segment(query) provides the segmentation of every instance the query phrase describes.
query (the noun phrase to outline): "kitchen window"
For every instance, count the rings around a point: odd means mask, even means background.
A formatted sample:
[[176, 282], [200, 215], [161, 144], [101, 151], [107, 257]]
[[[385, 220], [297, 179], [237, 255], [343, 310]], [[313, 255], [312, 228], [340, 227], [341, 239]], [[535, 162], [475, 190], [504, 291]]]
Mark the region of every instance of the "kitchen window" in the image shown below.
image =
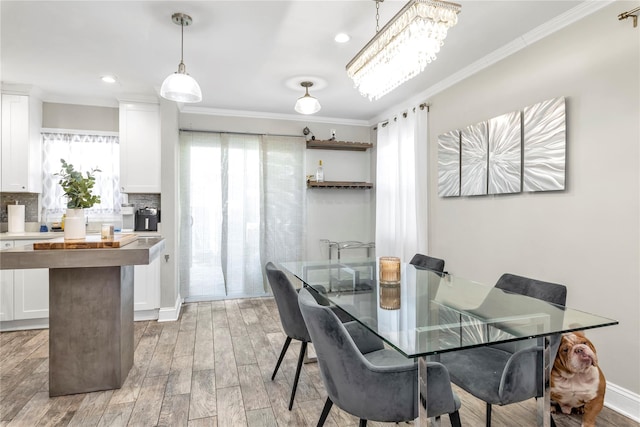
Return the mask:
[[88, 221], [112, 221], [119, 218], [120, 208], [119, 166], [120, 160], [118, 134], [109, 132], [73, 131], [48, 130], [42, 133], [43, 149], [43, 179], [42, 206], [48, 222], [59, 221], [66, 209], [66, 199], [58, 182], [60, 177], [54, 175], [61, 170], [61, 159], [65, 160], [83, 173], [95, 168], [101, 169], [96, 175], [96, 181], [93, 192], [101, 197], [102, 202], [87, 210]]

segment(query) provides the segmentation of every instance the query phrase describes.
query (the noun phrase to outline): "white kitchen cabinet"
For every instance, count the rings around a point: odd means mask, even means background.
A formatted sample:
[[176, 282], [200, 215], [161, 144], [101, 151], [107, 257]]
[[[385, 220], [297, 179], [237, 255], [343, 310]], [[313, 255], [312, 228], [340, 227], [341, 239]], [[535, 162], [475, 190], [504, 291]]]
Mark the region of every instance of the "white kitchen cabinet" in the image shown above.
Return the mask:
[[[5, 321], [48, 318], [49, 314], [49, 269], [36, 269], [0, 270], [0, 321]], [[5, 249], [29, 245], [41, 240], [16, 240], [12, 241], [2, 241], [1, 248]]]
[[1, 174], [1, 192], [19, 192], [40, 193], [42, 188], [42, 176], [40, 131], [42, 122], [42, 102], [32, 96], [6, 93], [2, 93], [2, 113], [1, 122], [2, 126], [0, 154]]
[[161, 137], [159, 104], [145, 103], [127, 103], [121, 102], [119, 112], [120, 164], [120, 180], [122, 193], [161, 193]]
[[159, 309], [160, 305], [160, 269], [161, 271], [160, 256], [148, 265], [134, 265], [134, 311], [153, 310]]
[[[49, 316], [49, 270], [45, 268], [33, 269], [14, 270], [14, 320], [48, 318]], [[14, 240], [14, 247], [17, 247], [30, 245], [41, 240]]]
[[[0, 321], [9, 321], [14, 319], [14, 270], [0, 270]], [[1, 241], [1, 249], [8, 249], [13, 247], [13, 241]]]

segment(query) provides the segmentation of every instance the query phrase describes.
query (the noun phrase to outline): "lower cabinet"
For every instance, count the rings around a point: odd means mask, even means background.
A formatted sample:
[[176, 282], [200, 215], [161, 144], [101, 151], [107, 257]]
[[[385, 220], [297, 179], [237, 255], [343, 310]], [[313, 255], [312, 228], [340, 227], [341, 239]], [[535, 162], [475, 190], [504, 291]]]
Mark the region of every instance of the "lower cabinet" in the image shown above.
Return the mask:
[[[48, 268], [36, 269], [14, 270], [14, 320], [49, 318], [49, 281]], [[27, 246], [42, 240], [14, 240], [14, 247]]]
[[[13, 299], [14, 291], [14, 270], [0, 270], [0, 321], [9, 321], [14, 319], [14, 297]], [[13, 241], [1, 241], [1, 249], [6, 249], [13, 248]]]
[[28, 319], [49, 318], [49, 269], [28, 269], [26, 270], [14, 270], [14, 320]]
[[[134, 266], [134, 311], [155, 310], [159, 309], [160, 305], [160, 271], [161, 267], [160, 260], [160, 256], [148, 265], [138, 265]], [[137, 315], [136, 320], [140, 317]]]
[[[49, 318], [49, 284], [48, 269], [42, 269], [10, 270], [1, 270], [0, 309], [0, 321], [32, 319]], [[39, 240], [2, 241], [2, 248], [17, 247], [30, 245]]]

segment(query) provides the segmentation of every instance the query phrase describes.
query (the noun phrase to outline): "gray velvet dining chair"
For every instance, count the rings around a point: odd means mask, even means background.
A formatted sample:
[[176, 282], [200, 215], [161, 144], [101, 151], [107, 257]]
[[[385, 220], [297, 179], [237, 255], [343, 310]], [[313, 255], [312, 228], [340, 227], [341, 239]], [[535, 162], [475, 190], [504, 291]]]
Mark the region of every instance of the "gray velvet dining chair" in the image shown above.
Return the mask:
[[[441, 354], [440, 361], [448, 368], [453, 383], [486, 403], [486, 426], [491, 427], [492, 405], [506, 405], [542, 396], [542, 392], [544, 372], [540, 371], [540, 359], [544, 350], [534, 338], [523, 341], [519, 341], [475, 348]], [[563, 285], [541, 281], [511, 274], [503, 274], [494, 287], [510, 293], [522, 294], [561, 306], [566, 304], [567, 288]], [[549, 359], [552, 364], [560, 342], [560, 335], [551, 335], [549, 342]], [[486, 308], [481, 306], [476, 309], [481, 314]]]
[[[299, 291], [299, 305], [314, 344], [322, 380], [328, 395], [317, 426], [323, 426], [333, 404], [360, 419], [360, 427], [366, 426], [367, 420], [383, 422], [396, 422], [414, 420], [418, 415], [418, 398], [417, 363], [392, 349], [386, 349], [380, 339], [358, 322], [343, 323], [329, 307], [318, 303], [313, 291], [304, 288]], [[427, 367], [427, 413], [429, 417], [437, 417], [448, 412], [453, 426], [460, 427], [459, 409], [460, 401], [452, 390], [447, 371], [442, 364], [428, 362]]]
[[268, 262], [265, 267], [268, 281], [272, 290], [279, 314], [280, 319], [286, 338], [272, 375], [271, 379], [274, 380], [284, 357], [292, 340], [295, 339], [301, 342], [301, 346], [289, 403], [288, 410], [292, 409], [301, 370], [308, 344], [311, 339], [298, 305], [298, 293], [286, 275], [271, 262]]
[[416, 253], [409, 263], [417, 267], [424, 268], [438, 272], [444, 272], [445, 260], [418, 253]]

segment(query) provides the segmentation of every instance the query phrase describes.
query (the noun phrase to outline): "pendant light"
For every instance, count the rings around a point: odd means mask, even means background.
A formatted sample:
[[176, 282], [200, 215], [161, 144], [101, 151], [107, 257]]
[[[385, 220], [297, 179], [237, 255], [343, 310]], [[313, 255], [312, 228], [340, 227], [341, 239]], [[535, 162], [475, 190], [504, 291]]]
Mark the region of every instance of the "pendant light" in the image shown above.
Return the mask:
[[305, 88], [305, 95], [299, 98], [296, 102], [295, 107], [295, 111], [302, 114], [313, 114], [321, 110], [321, 106], [319, 102], [316, 98], [309, 95], [309, 87], [313, 87], [313, 83], [308, 81], [304, 81], [299, 84]]
[[195, 79], [190, 76], [186, 71], [186, 67], [183, 61], [183, 53], [184, 27], [192, 24], [192, 18], [188, 15], [181, 13], [174, 13], [171, 20], [176, 24], [181, 26], [181, 60], [178, 67], [178, 71], [168, 76], [163, 83], [159, 94], [164, 98], [178, 102], [191, 103], [200, 102], [202, 99], [201, 89]]

